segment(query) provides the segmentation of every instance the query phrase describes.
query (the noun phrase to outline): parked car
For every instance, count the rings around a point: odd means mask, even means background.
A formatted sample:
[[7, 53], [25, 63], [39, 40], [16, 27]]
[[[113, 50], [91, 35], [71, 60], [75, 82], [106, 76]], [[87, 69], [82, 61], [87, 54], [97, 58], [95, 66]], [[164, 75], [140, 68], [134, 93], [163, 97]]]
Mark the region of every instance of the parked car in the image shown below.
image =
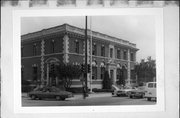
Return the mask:
[[30, 92], [28, 94], [29, 97], [34, 100], [37, 99], [51, 98], [55, 98], [57, 100], [65, 100], [67, 98], [73, 97], [73, 94], [70, 92], [64, 91], [59, 89], [55, 87], [45, 87], [41, 88], [37, 88]]
[[145, 90], [143, 89], [138, 88], [136, 89], [135, 89], [131, 91], [128, 92], [128, 96], [131, 98], [144, 98], [145, 92]]
[[121, 88], [121, 89], [114, 85], [112, 85], [113, 90], [112, 95], [119, 96], [128, 96], [128, 92], [134, 90], [134, 88], [130, 87], [125, 87]]
[[147, 84], [146, 82], [145, 93], [145, 99], [146, 97], [148, 101], [151, 101], [153, 97], [156, 101], [156, 82], [148, 82]]

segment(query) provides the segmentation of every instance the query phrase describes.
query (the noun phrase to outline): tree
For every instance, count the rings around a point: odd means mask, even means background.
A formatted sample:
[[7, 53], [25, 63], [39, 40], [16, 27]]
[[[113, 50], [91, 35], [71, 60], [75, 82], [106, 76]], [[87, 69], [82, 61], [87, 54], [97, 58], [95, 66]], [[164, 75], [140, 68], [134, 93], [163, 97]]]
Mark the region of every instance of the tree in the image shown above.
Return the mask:
[[104, 78], [102, 82], [103, 86], [103, 89], [111, 89], [112, 83], [111, 79], [110, 79], [108, 71], [105, 71], [104, 76]]
[[56, 67], [56, 71], [58, 78], [62, 81], [64, 86], [66, 89], [70, 88], [72, 84], [72, 80], [75, 78], [79, 78], [80, 77], [82, 73], [81, 71], [81, 67], [78, 65], [64, 64], [64, 63], [57, 66]]
[[138, 84], [140, 84], [144, 82], [148, 82], [155, 81], [154, 79], [156, 76], [156, 67], [155, 60], [154, 60], [150, 57], [148, 57], [146, 62], [143, 58], [141, 61], [141, 62], [136, 64], [135, 67], [135, 72], [138, 78]]

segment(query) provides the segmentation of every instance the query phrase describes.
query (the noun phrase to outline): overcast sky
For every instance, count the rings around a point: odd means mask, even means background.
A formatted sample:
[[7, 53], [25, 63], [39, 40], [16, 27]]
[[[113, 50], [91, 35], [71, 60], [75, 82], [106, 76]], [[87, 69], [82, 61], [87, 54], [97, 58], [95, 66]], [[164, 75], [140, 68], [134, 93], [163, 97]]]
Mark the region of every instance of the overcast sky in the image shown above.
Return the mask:
[[[106, 34], [110, 35], [111, 36], [130, 41], [131, 42], [136, 44], [136, 46], [139, 50], [137, 53], [137, 60], [139, 63], [141, 59], [144, 59], [150, 56], [154, 59], [155, 59], [155, 20], [154, 16], [148, 16], [150, 15], [144, 16], [130, 16], [126, 15], [122, 16], [123, 15], [119, 16], [92, 16], [92, 30]], [[52, 27], [64, 24], [65, 23], [76, 26], [81, 28], [85, 28], [85, 17], [81, 16], [74, 16], [70, 17], [69, 16], [65, 17], [26, 17], [22, 18], [21, 23], [21, 35], [33, 32]], [[89, 28], [90, 26], [88, 22]]]

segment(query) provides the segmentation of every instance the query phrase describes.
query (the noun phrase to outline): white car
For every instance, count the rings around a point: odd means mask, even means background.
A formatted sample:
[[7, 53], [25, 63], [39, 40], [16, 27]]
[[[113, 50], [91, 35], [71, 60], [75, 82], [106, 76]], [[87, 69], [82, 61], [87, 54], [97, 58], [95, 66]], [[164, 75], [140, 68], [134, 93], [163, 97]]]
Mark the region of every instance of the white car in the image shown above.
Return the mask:
[[134, 90], [134, 89], [130, 87], [126, 87], [122, 88], [121, 89], [114, 85], [112, 85], [113, 90], [112, 95], [119, 96], [128, 96], [128, 92]]
[[156, 101], [156, 96], [157, 98], [156, 93], [156, 82], [148, 82], [147, 84], [146, 82], [145, 93], [145, 99], [146, 97], [148, 101], [151, 101], [153, 97]]

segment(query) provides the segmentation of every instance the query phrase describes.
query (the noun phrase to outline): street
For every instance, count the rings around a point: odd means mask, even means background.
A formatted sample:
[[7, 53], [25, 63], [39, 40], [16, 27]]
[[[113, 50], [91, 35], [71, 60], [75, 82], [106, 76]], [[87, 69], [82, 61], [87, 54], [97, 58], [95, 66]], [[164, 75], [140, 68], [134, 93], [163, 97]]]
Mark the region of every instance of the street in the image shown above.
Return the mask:
[[157, 103], [154, 101], [146, 101], [148, 100], [144, 98], [144, 99], [135, 98], [131, 99], [127, 97], [120, 97], [112, 96], [111, 93], [105, 93], [101, 94], [90, 94], [90, 96], [85, 99], [84, 100], [82, 95], [75, 95], [75, 97], [69, 98], [68, 98], [64, 101], [58, 101], [54, 99], [50, 99], [36, 100], [32, 100], [28, 97], [22, 97], [22, 106], [89, 106], [106, 105], [153, 105]]

